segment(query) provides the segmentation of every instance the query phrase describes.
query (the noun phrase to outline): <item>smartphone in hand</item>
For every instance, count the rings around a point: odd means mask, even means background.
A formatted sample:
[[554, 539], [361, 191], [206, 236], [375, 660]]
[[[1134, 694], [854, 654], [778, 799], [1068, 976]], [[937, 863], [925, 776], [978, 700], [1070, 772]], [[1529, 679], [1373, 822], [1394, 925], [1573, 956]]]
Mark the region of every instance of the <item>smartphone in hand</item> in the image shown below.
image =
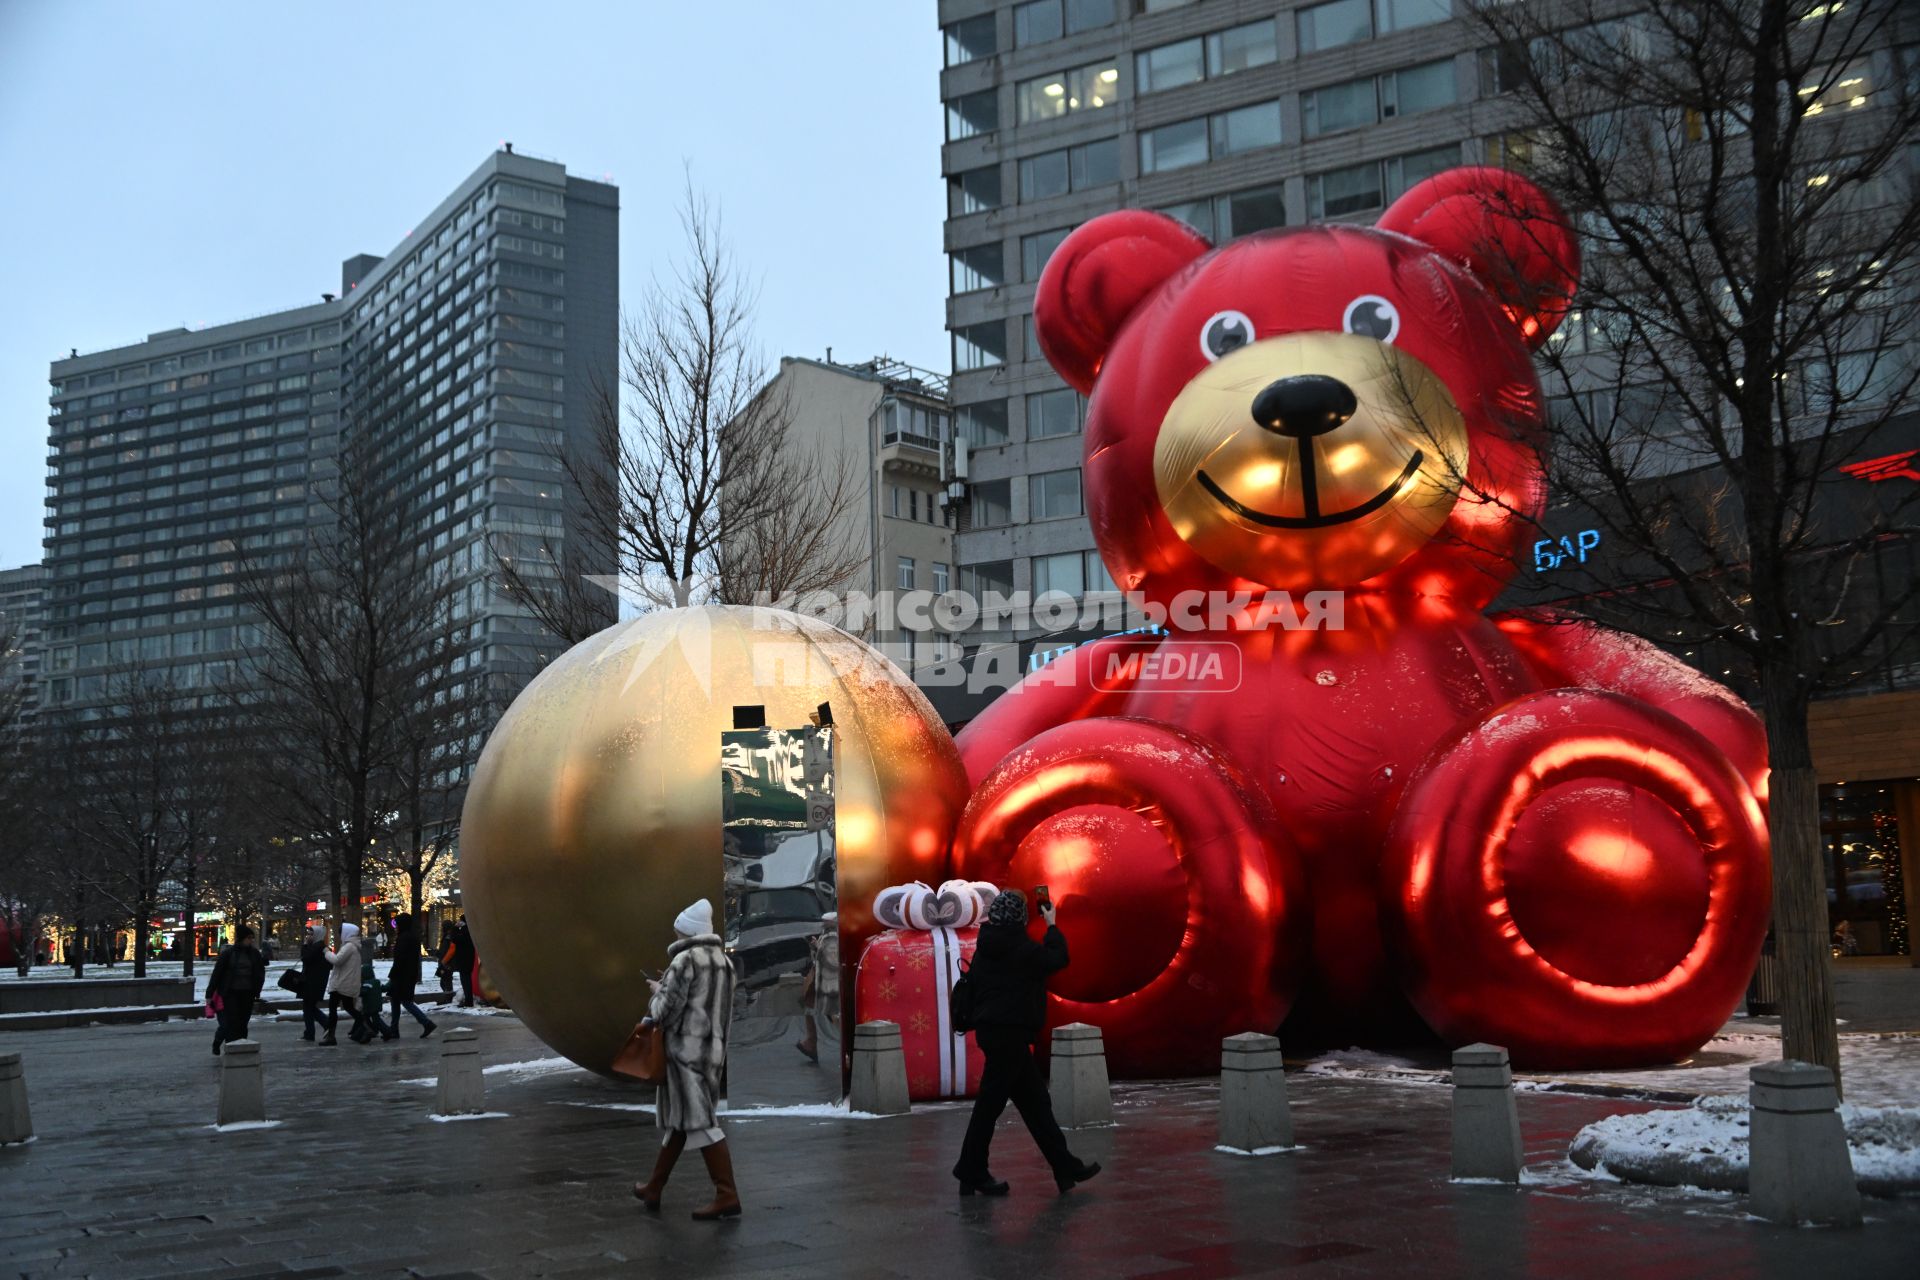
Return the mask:
[[1034, 888], [1034, 896], [1037, 909], [1043, 913], [1053, 907], [1048, 886], [1042, 885]]

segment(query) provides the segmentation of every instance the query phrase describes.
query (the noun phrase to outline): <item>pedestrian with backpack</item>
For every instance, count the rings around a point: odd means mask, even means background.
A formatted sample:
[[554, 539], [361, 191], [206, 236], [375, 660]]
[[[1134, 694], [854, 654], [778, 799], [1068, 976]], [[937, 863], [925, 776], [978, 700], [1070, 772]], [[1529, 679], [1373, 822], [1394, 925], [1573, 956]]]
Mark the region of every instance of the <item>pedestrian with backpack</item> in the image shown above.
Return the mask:
[[1100, 1164], [1083, 1162], [1071, 1153], [1053, 1112], [1048, 1087], [1035, 1055], [1036, 1043], [1045, 1023], [1047, 980], [1068, 965], [1068, 951], [1051, 902], [1042, 897], [1038, 907], [1048, 927], [1041, 942], [1028, 937], [1026, 897], [1017, 890], [1005, 890], [992, 900], [986, 924], [980, 929], [973, 961], [956, 987], [953, 1009], [968, 1025], [985, 1060], [980, 1086], [954, 1175], [963, 1195], [1007, 1195], [1010, 1185], [990, 1174], [988, 1160], [994, 1127], [1011, 1100], [1051, 1169], [1060, 1194], [1098, 1174]]
[[263, 989], [267, 964], [253, 941], [255, 933], [251, 927], [243, 925], [237, 930], [236, 941], [221, 952], [210, 975], [205, 998], [210, 1004], [217, 996], [221, 1002], [211, 1052], [219, 1056], [223, 1042], [246, 1039], [253, 1004]]

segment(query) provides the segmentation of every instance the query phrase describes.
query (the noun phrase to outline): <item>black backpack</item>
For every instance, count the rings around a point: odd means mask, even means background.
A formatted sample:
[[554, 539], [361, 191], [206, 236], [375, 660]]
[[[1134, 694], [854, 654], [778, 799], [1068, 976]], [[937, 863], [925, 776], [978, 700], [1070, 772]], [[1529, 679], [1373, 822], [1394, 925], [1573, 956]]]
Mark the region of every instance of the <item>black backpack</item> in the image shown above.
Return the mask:
[[950, 1026], [954, 1034], [961, 1034], [974, 1030], [975, 1004], [975, 989], [970, 978], [967, 966], [963, 968], [949, 995]]

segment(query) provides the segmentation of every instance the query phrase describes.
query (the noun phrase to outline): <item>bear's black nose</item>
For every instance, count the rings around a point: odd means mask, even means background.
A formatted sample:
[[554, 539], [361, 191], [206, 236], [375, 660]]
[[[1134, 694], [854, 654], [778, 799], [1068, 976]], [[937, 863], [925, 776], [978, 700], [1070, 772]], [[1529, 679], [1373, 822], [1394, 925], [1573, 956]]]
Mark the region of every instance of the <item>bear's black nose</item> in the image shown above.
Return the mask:
[[1286, 377], [1270, 384], [1257, 395], [1252, 406], [1252, 415], [1259, 425], [1291, 438], [1310, 438], [1333, 430], [1347, 421], [1357, 409], [1356, 397], [1347, 384], [1330, 376], [1311, 374]]

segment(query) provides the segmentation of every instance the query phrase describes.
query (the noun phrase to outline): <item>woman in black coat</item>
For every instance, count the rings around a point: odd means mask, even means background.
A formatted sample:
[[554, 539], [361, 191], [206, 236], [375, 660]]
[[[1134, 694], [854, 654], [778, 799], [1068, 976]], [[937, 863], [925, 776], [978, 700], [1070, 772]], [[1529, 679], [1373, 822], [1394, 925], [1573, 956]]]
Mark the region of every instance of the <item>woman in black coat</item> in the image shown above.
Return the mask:
[[1069, 964], [1065, 938], [1055, 923], [1055, 908], [1044, 903], [1040, 909], [1048, 927], [1042, 942], [1028, 938], [1025, 897], [1010, 889], [995, 897], [967, 973], [973, 996], [973, 1034], [986, 1060], [980, 1086], [959, 1160], [953, 1170], [962, 1194], [1005, 1195], [1009, 1185], [992, 1177], [987, 1163], [993, 1130], [1008, 1101], [1012, 1101], [1053, 1172], [1061, 1194], [1098, 1173], [1101, 1166], [1074, 1158], [1053, 1114], [1049, 1091], [1035, 1056], [1035, 1044], [1045, 1024], [1047, 979]]
[[399, 1036], [399, 1017], [403, 1006], [423, 1027], [421, 1038], [430, 1037], [437, 1025], [419, 1008], [414, 997], [421, 974], [422, 952], [419, 932], [412, 915], [404, 913], [396, 917], [396, 934], [393, 946], [393, 958], [388, 980], [390, 988], [392, 1011], [391, 1023], [382, 1036], [389, 1041]]
[[301, 980], [300, 993], [304, 1025], [302, 1040], [314, 1041], [316, 1024], [323, 1026], [330, 1036], [335, 1026], [328, 1014], [320, 1009], [321, 1002], [326, 998], [328, 981], [331, 971], [326, 942], [327, 930], [324, 924], [311, 925], [301, 949]]

